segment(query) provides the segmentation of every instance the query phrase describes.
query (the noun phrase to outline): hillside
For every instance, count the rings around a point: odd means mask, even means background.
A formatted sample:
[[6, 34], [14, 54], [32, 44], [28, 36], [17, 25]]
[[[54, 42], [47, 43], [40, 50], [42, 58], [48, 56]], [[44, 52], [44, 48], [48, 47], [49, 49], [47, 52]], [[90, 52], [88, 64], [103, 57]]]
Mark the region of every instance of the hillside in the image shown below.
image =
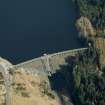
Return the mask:
[[24, 71], [18, 70], [13, 74], [13, 83], [12, 87], [13, 85], [12, 101], [12, 105], [60, 105], [59, 100], [55, 97], [53, 92], [52, 91], [48, 89], [47, 84], [45, 78], [41, 77], [37, 75], [34, 75], [34, 76], [30, 74], [28, 74]]

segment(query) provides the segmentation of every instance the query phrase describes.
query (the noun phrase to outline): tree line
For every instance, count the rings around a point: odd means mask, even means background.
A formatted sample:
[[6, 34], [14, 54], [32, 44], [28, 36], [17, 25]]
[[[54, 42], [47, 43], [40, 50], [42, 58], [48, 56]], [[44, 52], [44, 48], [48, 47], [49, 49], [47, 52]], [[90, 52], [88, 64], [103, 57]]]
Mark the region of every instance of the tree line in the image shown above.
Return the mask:
[[89, 18], [89, 19], [92, 23], [95, 28], [98, 29], [104, 29], [105, 27], [105, 0], [73, 0], [78, 7], [80, 12], [80, 16], [84, 16]]
[[72, 64], [73, 68], [72, 76], [73, 82], [73, 89], [72, 96], [74, 100], [75, 105], [105, 105], [105, 72], [99, 69], [98, 58], [98, 53], [97, 49], [93, 48], [77, 56], [75, 60], [73, 62], [73, 66]]

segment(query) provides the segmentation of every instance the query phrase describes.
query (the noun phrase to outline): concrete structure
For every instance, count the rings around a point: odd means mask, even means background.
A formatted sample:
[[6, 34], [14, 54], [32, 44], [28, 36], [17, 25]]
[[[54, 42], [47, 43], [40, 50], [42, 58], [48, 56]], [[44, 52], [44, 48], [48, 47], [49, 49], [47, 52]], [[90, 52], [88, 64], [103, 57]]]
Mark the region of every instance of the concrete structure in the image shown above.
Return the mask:
[[67, 64], [66, 59], [71, 56], [75, 56], [75, 55], [84, 51], [88, 49], [86, 48], [80, 48], [78, 49], [70, 50], [56, 53], [52, 54], [45, 54], [41, 57], [30, 60], [13, 66], [15, 67], [13, 68], [17, 69], [22, 68], [28, 72], [41, 74], [46, 73], [49, 75], [51, 75], [51, 73], [55, 73], [57, 69], [58, 70], [59, 70], [61, 65], [65, 65]]

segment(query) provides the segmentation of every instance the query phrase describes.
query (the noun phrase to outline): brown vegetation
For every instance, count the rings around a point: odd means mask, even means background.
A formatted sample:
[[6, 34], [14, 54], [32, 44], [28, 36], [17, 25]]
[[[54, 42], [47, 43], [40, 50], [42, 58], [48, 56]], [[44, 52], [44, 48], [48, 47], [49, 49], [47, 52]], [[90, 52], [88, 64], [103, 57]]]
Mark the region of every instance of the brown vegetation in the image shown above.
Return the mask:
[[76, 25], [78, 30], [79, 30], [79, 33], [80, 37], [87, 37], [92, 36], [96, 36], [96, 32], [88, 18], [81, 16], [83, 17], [80, 17], [77, 21]]
[[51, 91], [52, 90], [50, 90], [45, 86], [48, 86], [44, 83], [46, 83], [44, 79], [42, 78], [44, 77], [40, 77], [37, 75], [32, 76], [31, 74], [28, 74], [24, 71], [18, 70], [14, 73], [13, 78], [14, 82], [12, 86], [13, 86], [12, 104], [13, 105], [60, 105], [59, 102], [54, 96]]

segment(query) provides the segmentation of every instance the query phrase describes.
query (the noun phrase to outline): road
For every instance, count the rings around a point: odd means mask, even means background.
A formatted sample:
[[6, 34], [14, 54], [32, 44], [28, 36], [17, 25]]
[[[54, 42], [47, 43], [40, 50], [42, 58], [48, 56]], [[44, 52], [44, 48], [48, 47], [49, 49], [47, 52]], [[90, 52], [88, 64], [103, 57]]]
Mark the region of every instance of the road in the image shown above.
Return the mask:
[[10, 76], [8, 70], [7, 70], [3, 67], [4, 66], [0, 64], [0, 71], [3, 75], [5, 81], [6, 95], [6, 105], [11, 105], [11, 96], [10, 98], [11, 94], [10, 91], [11, 93], [10, 88], [10, 84], [11, 84], [10, 80]]

